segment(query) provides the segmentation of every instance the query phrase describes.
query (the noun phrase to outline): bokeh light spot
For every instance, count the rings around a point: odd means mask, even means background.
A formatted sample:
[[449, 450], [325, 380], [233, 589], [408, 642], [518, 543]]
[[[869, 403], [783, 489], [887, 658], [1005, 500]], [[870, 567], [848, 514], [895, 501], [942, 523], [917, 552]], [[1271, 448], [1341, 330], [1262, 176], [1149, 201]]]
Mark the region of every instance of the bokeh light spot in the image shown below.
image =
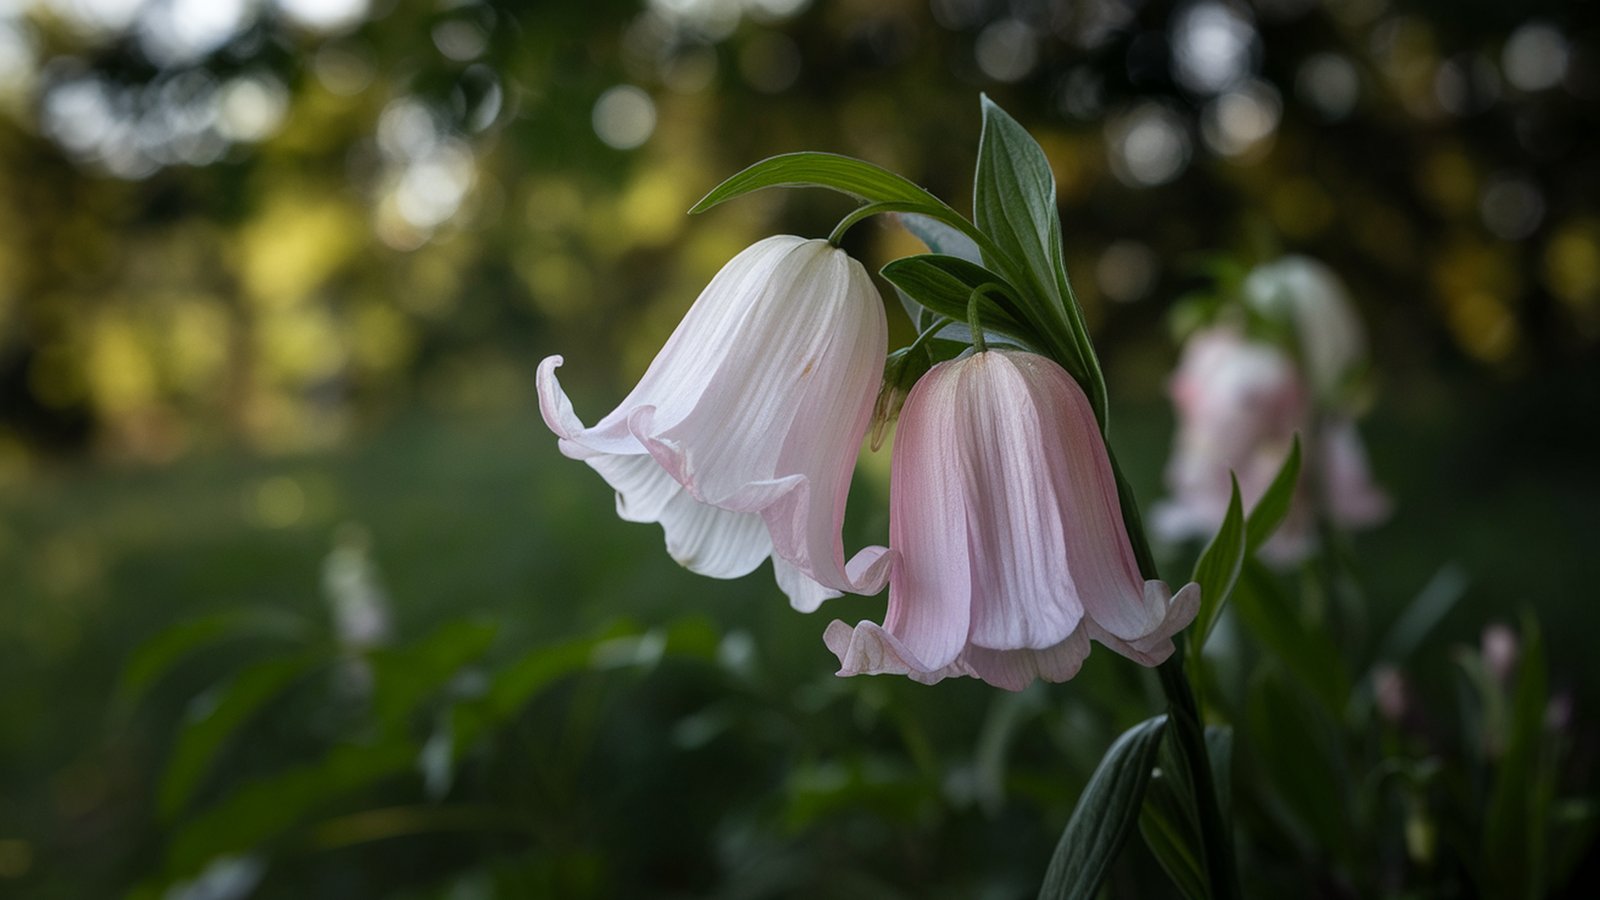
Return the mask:
[[605, 91], [595, 103], [592, 116], [593, 127], [597, 136], [607, 145], [620, 150], [633, 149], [643, 144], [653, 133], [656, 123], [655, 104], [648, 94], [640, 88], [629, 85], [619, 85]]

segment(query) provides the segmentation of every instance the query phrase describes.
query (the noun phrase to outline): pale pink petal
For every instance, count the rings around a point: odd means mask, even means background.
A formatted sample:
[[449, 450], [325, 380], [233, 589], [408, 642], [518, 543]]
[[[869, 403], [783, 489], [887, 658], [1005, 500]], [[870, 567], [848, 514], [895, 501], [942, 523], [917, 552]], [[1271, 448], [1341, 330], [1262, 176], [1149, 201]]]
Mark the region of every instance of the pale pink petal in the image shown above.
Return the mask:
[[1389, 517], [1392, 507], [1389, 497], [1373, 483], [1364, 448], [1353, 422], [1347, 419], [1336, 419], [1325, 423], [1321, 437], [1321, 470], [1324, 490], [1330, 514], [1335, 522], [1344, 527], [1361, 527], [1375, 524]]
[[1084, 613], [1078, 584], [1084, 573], [1069, 565], [1070, 532], [1079, 526], [1063, 519], [1079, 511], [1063, 507], [1052, 469], [1070, 462], [1069, 447], [1050, 434], [1063, 424], [1061, 404], [1032, 392], [1031, 355], [997, 352], [980, 354], [939, 375], [956, 381], [955, 429], [936, 440], [958, 452], [961, 465], [947, 469], [950, 477], [962, 477], [968, 519], [966, 528], [972, 573], [970, 642], [977, 647], [1045, 649], [1060, 643], [1076, 629]]
[[1076, 676], [1090, 651], [1089, 635], [1085, 628], [1079, 628], [1061, 642], [1051, 647], [1040, 650], [1029, 649], [997, 650], [974, 646], [968, 649], [961, 658], [974, 676], [994, 686], [1013, 691], [1020, 691], [1036, 679], [1052, 683], [1065, 682]]
[[896, 437], [892, 461], [890, 543], [900, 557], [891, 574], [891, 590], [884, 626], [929, 668], [938, 669], [953, 663], [966, 643], [971, 621], [973, 567], [969, 558], [966, 486], [961, 474], [964, 463], [957, 449], [959, 369], [951, 370], [956, 363], [942, 363], [917, 382], [905, 401]]
[[1200, 600], [1200, 586], [1196, 583], [1186, 584], [1176, 595], [1161, 581], [1147, 581], [1144, 590], [1146, 608], [1158, 624], [1149, 632], [1129, 641], [1108, 632], [1091, 619], [1087, 623], [1088, 635], [1119, 654], [1147, 666], [1156, 666], [1165, 661], [1175, 650], [1172, 636], [1192, 622], [1198, 612]]
[[1061, 367], [1038, 355], [1011, 353], [1018, 366], [1027, 366], [1026, 390], [1042, 419], [1055, 423], [1055, 433], [1040, 449], [1039, 471], [1051, 479], [1056, 509], [1067, 525], [1062, 556], [1083, 612], [1107, 633], [1126, 640], [1147, 634], [1161, 623], [1160, 616], [1144, 602], [1144, 584], [1126, 534], [1114, 478], [1095, 416], [1084, 392]]
[[836, 674], [843, 676], [887, 674], [907, 676], [920, 683], [933, 684], [945, 678], [971, 674], [965, 667], [955, 663], [934, 667], [926, 665], [893, 634], [872, 622], [861, 622], [853, 629], [842, 621], [834, 620], [824, 632], [824, 642], [840, 661], [840, 668]]

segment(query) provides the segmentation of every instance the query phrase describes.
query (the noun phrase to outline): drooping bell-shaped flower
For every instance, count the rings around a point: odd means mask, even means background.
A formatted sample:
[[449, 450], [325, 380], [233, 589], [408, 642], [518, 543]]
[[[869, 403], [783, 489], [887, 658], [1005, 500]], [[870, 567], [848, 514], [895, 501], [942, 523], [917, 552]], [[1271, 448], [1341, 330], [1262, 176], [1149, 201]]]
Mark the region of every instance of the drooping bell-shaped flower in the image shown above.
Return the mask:
[[1361, 324], [1347, 290], [1333, 270], [1319, 261], [1302, 255], [1289, 255], [1250, 270], [1241, 288], [1245, 300], [1256, 311], [1291, 328], [1304, 361], [1305, 376], [1320, 402], [1332, 406], [1342, 406], [1352, 378], [1366, 361], [1366, 342]]
[[1153, 507], [1152, 528], [1166, 540], [1207, 539], [1222, 525], [1231, 494], [1230, 473], [1237, 478], [1243, 504], [1250, 509], [1266, 491], [1286, 458], [1296, 433], [1303, 438], [1305, 454], [1301, 483], [1285, 520], [1260, 552], [1269, 563], [1292, 564], [1304, 558], [1315, 545], [1315, 508], [1318, 504], [1333, 523], [1349, 528], [1371, 525], [1388, 515], [1389, 499], [1374, 485], [1359, 436], [1347, 415], [1329, 412], [1318, 419], [1313, 398], [1293, 358], [1273, 344], [1250, 340], [1231, 325], [1218, 325], [1193, 334], [1187, 342], [1168, 389], [1179, 421], [1173, 451], [1164, 474], [1170, 496]]
[[1019, 691], [1035, 678], [1060, 682], [1075, 675], [1088, 653], [1091, 638], [1145, 665], [1157, 665], [1174, 651], [1171, 636], [1193, 619], [1199, 605], [1198, 585], [1188, 585], [1174, 597], [1164, 583], [1142, 579], [1124, 524], [1106, 448], [1086, 396], [1065, 370], [1045, 357], [1023, 351], [990, 350], [936, 365], [915, 385], [903, 406], [892, 459], [890, 545], [897, 552], [884, 624], [832, 622], [824, 638], [841, 663], [840, 674], [904, 674], [924, 684], [959, 675], [978, 677], [998, 687]]
[[778, 583], [796, 607], [809, 611], [840, 591], [873, 593], [882, 588], [889, 562], [883, 547], [866, 548], [846, 565], [841, 536], [845, 499], [885, 364], [887, 333], [882, 301], [861, 265], [825, 241], [778, 235], [761, 241], [738, 254], [713, 278], [625, 400], [591, 428], [583, 426], [555, 377], [561, 356], [545, 358], [537, 372], [541, 410], [564, 455], [587, 462], [617, 491], [617, 514], [629, 521], [660, 523], [672, 558], [694, 572], [718, 578], [742, 577], [771, 555]]

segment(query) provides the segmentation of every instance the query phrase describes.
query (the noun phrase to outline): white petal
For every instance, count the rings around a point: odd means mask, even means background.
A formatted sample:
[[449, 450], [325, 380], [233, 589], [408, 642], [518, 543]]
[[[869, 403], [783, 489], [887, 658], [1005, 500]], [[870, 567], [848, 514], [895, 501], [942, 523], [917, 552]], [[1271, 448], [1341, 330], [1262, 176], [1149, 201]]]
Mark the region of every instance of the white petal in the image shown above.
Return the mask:
[[668, 553], [681, 565], [693, 572], [715, 578], [738, 578], [754, 570], [770, 555], [771, 544], [764, 525], [757, 515], [723, 510], [698, 502], [686, 492], [680, 492], [663, 507], [659, 521], [666, 533]]

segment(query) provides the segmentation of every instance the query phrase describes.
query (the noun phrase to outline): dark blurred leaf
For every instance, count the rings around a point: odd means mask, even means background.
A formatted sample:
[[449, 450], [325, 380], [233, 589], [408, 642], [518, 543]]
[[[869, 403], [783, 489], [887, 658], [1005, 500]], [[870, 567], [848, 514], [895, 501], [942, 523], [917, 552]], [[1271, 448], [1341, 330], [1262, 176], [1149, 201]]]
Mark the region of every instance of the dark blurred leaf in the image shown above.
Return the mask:
[[1300, 441], [1298, 433], [1294, 436], [1289, 453], [1273, 481], [1249, 514], [1246, 528], [1247, 536], [1247, 551], [1253, 553], [1267, 541], [1288, 513], [1298, 486], [1302, 458]]
[[1197, 561], [1192, 580], [1200, 585], [1200, 609], [1191, 628], [1189, 652], [1193, 670], [1197, 672], [1200, 653], [1233, 590], [1246, 557], [1246, 529], [1237, 479], [1231, 477], [1232, 486], [1229, 504], [1219, 531]]
[[1491, 896], [1535, 899], [1544, 896], [1547, 882], [1548, 828], [1555, 776], [1544, 756], [1548, 679], [1541, 635], [1536, 618], [1529, 614], [1523, 618], [1521, 638], [1521, 662], [1518, 667], [1504, 755], [1497, 770], [1486, 809], [1483, 852], [1489, 882], [1485, 887]]
[[1340, 734], [1336, 723], [1317, 703], [1311, 703], [1272, 666], [1259, 671], [1249, 687], [1246, 719], [1253, 763], [1253, 782], [1285, 810], [1303, 830], [1304, 849], [1339, 860], [1347, 859], [1354, 839], [1349, 808], [1351, 793], [1350, 778], [1340, 755]]
[[139, 646], [123, 668], [116, 691], [116, 707], [129, 711], [140, 702], [148, 689], [184, 657], [204, 647], [226, 641], [249, 638], [302, 639], [310, 633], [310, 625], [302, 617], [280, 609], [239, 609], [179, 622], [162, 631]]
[[1164, 714], [1147, 720], [1126, 731], [1111, 745], [1084, 790], [1057, 845], [1040, 891], [1041, 900], [1095, 897], [1109, 867], [1135, 825], [1167, 721]]
[[1266, 651], [1312, 691], [1331, 714], [1342, 715], [1351, 690], [1349, 677], [1332, 638], [1326, 630], [1307, 627], [1301, 620], [1288, 597], [1278, 588], [1273, 575], [1253, 559], [1247, 559], [1243, 565], [1238, 587], [1233, 594], [1237, 615]]
[[983, 120], [974, 190], [974, 222], [994, 242], [1001, 255], [995, 259], [994, 248], [983, 247], [985, 262], [1023, 292], [1024, 316], [1040, 333], [1038, 337], [1049, 341], [1060, 361], [1082, 385], [1103, 427], [1107, 408], [1104, 378], [1066, 274], [1054, 176], [1041, 147], [1020, 124], [985, 96], [981, 100]]
[[179, 734], [162, 779], [158, 799], [158, 808], [162, 816], [170, 819], [189, 801], [209, 771], [213, 761], [227, 740], [265, 705], [313, 667], [325, 663], [328, 659], [320, 653], [268, 660], [243, 669], [222, 687], [198, 697], [191, 705], [191, 711]]
[[1232, 822], [1232, 790], [1233, 778], [1232, 769], [1234, 734], [1233, 726], [1223, 725], [1208, 725], [1205, 730], [1205, 736], [1210, 764], [1212, 769], [1213, 783], [1220, 808], [1222, 821]]
[[917, 211], [934, 216], [955, 215], [943, 202], [906, 178], [868, 162], [836, 154], [817, 152], [799, 152], [770, 157], [743, 170], [718, 185], [690, 209], [691, 214], [701, 213], [723, 202], [754, 191], [771, 187], [822, 187], [842, 192], [868, 203], [904, 204], [904, 211]]
[[319, 761], [248, 783], [182, 826], [172, 841], [168, 854], [167, 877], [169, 881], [186, 877], [218, 855], [254, 848], [265, 848], [320, 808], [337, 805], [350, 793], [411, 769], [417, 756], [415, 743], [405, 740], [390, 740], [371, 745], [347, 745], [335, 747]]
[[1464, 571], [1453, 562], [1442, 567], [1406, 607], [1380, 643], [1377, 657], [1379, 661], [1398, 663], [1405, 661], [1465, 594], [1468, 580]]
[[478, 620], [465, 620], [446, 624], [427, 637], [409, 646], [375, 651], [368, 656], [374, 674], [373, 711], [382, 728], [401, 727], [413, 711], [468, 664], [479, 658], [487, 651], [498, 631], [495, 623]]

